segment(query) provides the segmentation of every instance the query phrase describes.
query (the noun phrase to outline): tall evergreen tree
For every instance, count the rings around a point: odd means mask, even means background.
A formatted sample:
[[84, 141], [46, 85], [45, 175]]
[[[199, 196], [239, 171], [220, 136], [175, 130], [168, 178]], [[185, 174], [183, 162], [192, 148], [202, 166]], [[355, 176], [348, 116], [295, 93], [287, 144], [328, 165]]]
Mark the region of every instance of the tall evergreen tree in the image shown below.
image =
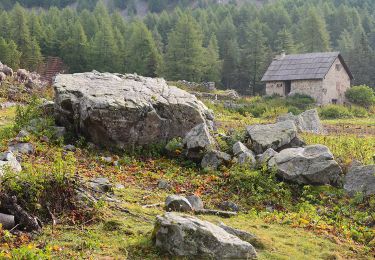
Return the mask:
[[227, 39], [224, 43], [223, 53], [221, 57], [222, 57], [223, 62], [222, 69], [222, 82], [226, 88], [236, 88], [238, 82], [238, 78], [239, 72], [238, 72], [240, 57], [240, 49], [236, 40], [234, 39]]
[[214, 34], [210, 39], [208, 47], [205, 50], [205, 65], [203, 77], [203, 80], [208, 81], [219, 82], [220, 80], [220, 75], [222, 63], [219, 58], [219, 52], [217, 40]]
[[12, 40], [8, 42], [3, 38], [0, 37], [0, 61], [14, 69], [18, 69], [20, 64], [21, 52], [18, 51], [16, 45]]
[[196, 22], [192, 16], [184, 15], [178, 21], [174, 30], [170, 33], [168, 38], [169, 42], [165, 59], [166, 62], [165, 67], [165, 73], [168, 78], [173, 80], [184, 79], [190, 81], [200, 81], [203, 71], [203, 58], [202, 35]]
[[156, 44], [152, 36], [152, 34], [147, 28], [144, 23], [140, 22], [135, 22], [133, 26], [133, 31], [129, 41], [129, 45], [127, 51], [127, 72], [135, 72], [142, 75], [156, 77], [160, 68], [161, 60], [161, 56], [158, 51]]
[[291, 54], [296, 53], [296, 47], [293, 39], [293, 35], [290, 33], [288, 29], [285, 28], [280, 31], [279, 31], [277, 35], [276, 50], [279, 52], [284, 51], [288, 54]]
[[306, 52], [322, 52], [330, 50], [330, 38], [326, 26], [324, 19], [318, 14], [316, 9], [311, 8], [304, 19], [302, 20], [300, 33], [301, 37], [301, 41], [303, 44]]

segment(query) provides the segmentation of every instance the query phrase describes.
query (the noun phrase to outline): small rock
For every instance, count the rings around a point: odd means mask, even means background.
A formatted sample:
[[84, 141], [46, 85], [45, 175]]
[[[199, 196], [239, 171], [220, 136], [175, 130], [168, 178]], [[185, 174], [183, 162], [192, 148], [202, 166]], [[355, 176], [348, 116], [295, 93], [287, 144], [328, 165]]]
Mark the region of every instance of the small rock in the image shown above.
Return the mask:
[[69, 144], [67, 145], [66, 145], [62, 148], [66, 151], [76, 152], [74, 151], [76, 151], [76, 147], [73, 145]]
[[257, 162], [259, 166], [261, 166], [266, 165], [271, 158], [277, 154], [278, 153], [271, 148], [270, 148], [268, 149], [264, 152], [264, 153], [257, 156]]
[[356, 165], [351, 167], [345, 177], [344, 188], [349, 194], [353, 195], [357, 192], [361, 192], [367, 196], [375, 194], [375, 165]]
[[98, 177], [100, 178], [96, 178], [89, 181], [89, 185], [94, 191], [107, 193], [113, 191], [113, 187], [109, 180], [106, 178]]
[[30, 133], [29, 132], [25, 130], [21, 130], [18, 134], [16, 138], [18, 142], [19, 141], [20, 141], [24, 138], [26, 138], [30, 136]]
[[219, 207], [220, 209], [228, 211], [239, 212], [240, 209], [239, 208], [237, 204], [233, 202], [229, 201], [225, 201], [223, 202], [219, 205]]
[[194, 211], [195, 210], [200, 210], [204, 208], [204, 206], [203, 202], [199, 196], [195, 195], [190, 195], [192, 196], [187, 196], [186, 198], [190, 203]]
[[33, 145], [30, 143], [17, 143], [9, 146], [8, 150], [14, 153], [27, 154], [33, 154], [35, 150]]
[[190, 131], [187, 134], [183, 140], [183, 145], [186, 150], [186, 156], [191, 159], [196, 160], [202, 159], [204, 152], [213, 148], [216, 147], [216, 143], [212, 136], [211, 136], [209, 128], [206, 123], [203, 123], [196, 126]]
[[53, 129], [54, 133], [54, 137], [58, 139], [61, 138], [63, 138], [66, 134], [67, 132], [65, 127], [54, 126]]
[[247, 165], [251, 168], [255, 168], [256, 164], [256, 161], [255, 156], [253, 152], [249, 150], [248, 152], [245, 152], [238, 155], [237, 161], [239, 165]]
[[204, 221], [192, 216], [185, 215], [181, 215], [174, 213], [167, 213], [162, 216], [158, 216], [155, 225], [153, 233], [153, 240], [156, 247], [160, 250], [173, 256], [184, 257], [190, 259], [254, 259], [258, 256], [252, 245], [229, 233], [222, 228], [207, 221]]
[[214, 150], [213, 150], [204, 155], [204, 156], [201, 163], [201, 167], [205, 169], [206, 168], [214, 170], [216, 170], [220, 165], [225, 164], [229, 164], [231, 161], [231, 157], [230, 155], [220, 151]]
[[158, 188], [161, 189], [170, 189], [171, 187], [171, 186], [167, 180], [161, 179], [160, 179], [157, 184]]
[[240, 142], [236, 142], [233, 146], [233, 152], [234, 156], [237, 156], [242, 153], [249, 153], [251, 152], [244, 144]]
[[111, 157], [101, 157], [100, 160], [105, 163], [110, 164], [113, 162], [113, 158]]
[[121, 190], [125, 189], [125, 186], [124, 185], [120, 183], [116, 183], [115, 185], [115, 189], [117, 190]]
[[12, 152], [6, 152], [0, 154], [0, 177], [5, 174], [5, 169], [8, 167], [15, 172], [21, 172], [22, 170], [22, 168], [20, 164]]
[[40, 139], [43, 143], [44, 142], [48, 143], [50, 140], [47, 136], [41, 136]]
[[184, 197], [176, 195], [171, 195], [167, 197], [165, 202], [166, 210], [169, 211], [185, 212], [189, 212], [193, 210], [192, 206], [188, 200]]
[[0, 213], [0, 223], [3, 229], [8, 230], [12, 229], [16, 224], [15, 221], [15, 217], [12, 215], [11, 215]]

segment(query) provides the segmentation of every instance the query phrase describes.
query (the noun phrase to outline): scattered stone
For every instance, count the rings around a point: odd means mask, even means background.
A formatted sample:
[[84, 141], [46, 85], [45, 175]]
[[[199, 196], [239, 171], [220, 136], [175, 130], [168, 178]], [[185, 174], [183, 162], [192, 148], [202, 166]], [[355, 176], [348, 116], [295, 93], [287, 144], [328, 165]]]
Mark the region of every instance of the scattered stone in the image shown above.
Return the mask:
[[375, 194], [375, 165], [356, 165], [351, 167], [345, 177], [344, 184], [344, 188], [349, 194], [353, 195], [357, 192], [361, 192], [367, 196]]
[[317, 109], [312, 109], [304, 112], [299, 115], [296, 116], [291, 113], [277, 117], [277, 121], [280, 122], [288, 120], [292, 120], [296, 124], [298, 131], [303, 132], [308, 132], [318, 134], [325, 134], [326, 132], [320, 120], [319, 115]]
[[194, 259], [253, 259], [257, 257], [256, 251], [250, 243], [243, 241], [237, 237], [229, 233], [222, 228], [209, 222], [201, 220], [195, 217], [184, 215], [180, 215], [173, 213], [167, 213], [162, 216], [157, 217], [153, 234], [153, 240], [157, 248], [173, 256], [186, 257]]
[[34, 153], [35, 149], [34, 150], [34, 145], [30, 143], [18, 143], [10, 145], [8, 149], [10, 152], [24, 154], [29, 154], [29, 155]]
[[61, 74], [56, 76], [54, 84], [55, 92], [55, 117], [60, 124], [72, 129], [77, 133], [85, 136], [94, 143], [110, 148], [131, 149], [135, 147], [147, 146], [154, 144], [166, 143], [173, 138], [185, 136], [195, 125], [213, 120], [212, 112], [194, 96], [183, 90], [168, 85], [164, 79], [158, 78], [149, 78], [130, 74], [126, 75], [94, 72], [71, 74]]
[[251, 168], [255, 168], [256, 164], [256, 161], [254, 153], [252, 151], [248, 151], [250, 152], [242, 153], [238, 156], [237, 161], [239, 165], [247, 165]]
[[184, 197], [176, 195], [169, 195], [166, 199], [165, 204], [166, 210], [169, 211], [185, 212], [189, 212], [193, 210], [192, 206], [188, 200]]
[[9, 169], [14, 171], [15, 172], [21, 172], [22, 170], [22, 168], [20, 164], [12, 152], [5, 152], [0, 154], [0, 177], [4, 175], [6, 169], [9, 168]]
[[293, 140], [297, 138], [297, 129], [293, 121], [287, 120], [274, 124], [260, 125], [256, 125], [248, 126], [247, 129], [248, 134], [252, 142], [253, 149], [258, 155], [270, 148], [277, 150], [284, 149], [289, 147]]
[[111, 157], [101, 157], [100, 160], [105, 163], [110, 164], [113, 162], [113, 158]]
[[93, 191], [100, 192], [104, 193], [113, 192], [113, 186], [107, 178], [99, 177], [100, 178], [96, 178], [89, 181], [89, 185]]
[[62, 148], [66, 151], [76, 152], [74, 151], [76, 151], [76, 147], [73, 145], [69, 144], [67, 145], [66, 145]]
[[201, 163], [201, 167], [205, 169], [206, 168], [210, 169], [215, 170], [221, 165], [230, 163], [232, 158], [231, 157], [229, 154], [219, 151], [215, 150], [212, 150], [204, 155], [204, 156]]
[[0, 109], [4, 109], [12, 107], [17, 106], [17, 103], [13, 102], [7, 102], [9, 101], [1, 103], [0, 104]]
[[268, 161], [278, 153], [271, 148], [268, 148], [264, 153], [257, 156], [257, 162], [259, 166], [267, 165]]
[[54, 109], [55, 103], [52, 101], [48, 101], [47, 99], [40, 107], [44, 114], [47, 115], [53, 116], [54, 114]]
[[233, 146], [233, 155], [236, 156], [240, 155], [242, 153], [247, 153], [251, 152], [244, 144], [240, 142], [236, 142]]
[[211, 137], [210, 131], [207, 125], [203, 123], [196, 126], [192, 129], [187, 134], [183, 140], [183, 145], [186, 150], [186, 156], [191, 159], [200, 160], [204, 155], [204, 151], [206, 151], [212, 149], [216, 147], [216, 143], [212, 136]]
[[11, 215], [0, 213], [0, 222], [2, 229], [9, 230], [13, 228], [16, 224], [15, 223], [15, 219], [14, 215]]
[[43, 143], [44, 142], [48, 143], [50, 140], [47, 136], [41, 136], [40, 139]]
[[253, 234], [237, 229], [230, 227], [221, 222], [218, 226], [220, 227], [230, 234], [231, 234], [239, 238], [244, 241], [245, 241], [249, 243], [257, 248], [264, 249], [265, 247], [263, 243], [258, 237]]
[[236, 203], [229, 201], [225, 201], [223, 202], [219, 205], [220, 210], [221, 209], [227, 211], [239, 212], [239, 207]]
[[56, 139], [63, 138], [66, 134], [67, 132], [65, 127], [55, 126], [53, 128], [54, 136]]
[[204, 206], [203, 202], [199, 196], [195, 195], [190, 195], [192, 196], [187, 196], [186, 198], [190, 203], [194, 211], [195, 210], [200, 210], [204, 208]]
[[161, 179], [160, 179], [157, 184], [158, 188], [161, 189], [167, 189], [165, 190], [171, 189], [171, 186], [167, 180]]
[[21, 141], [26, 138], [30, 137], [30, 133], [29, 132], [25, 130], [21, 130], [18, 134], [16, 138], [17, 141]]
[[291, 148], [283, 150], [275, 155], [269, 162], [268, 164], [270, 168], [276, 168], [278, 176], [286, 180], [296, 182], [301, 184], [318, 185], [330, 184], [333, 185], [338, 185], [339, 180], [342, 170], [327, 147], [322, 145], [313, 145], [302, 148]]
[[118, 190], [124, 190], [125, 188], [125, 186], [124, 185], [120, 183], [116, 183], [115, 185], [115, 189]]

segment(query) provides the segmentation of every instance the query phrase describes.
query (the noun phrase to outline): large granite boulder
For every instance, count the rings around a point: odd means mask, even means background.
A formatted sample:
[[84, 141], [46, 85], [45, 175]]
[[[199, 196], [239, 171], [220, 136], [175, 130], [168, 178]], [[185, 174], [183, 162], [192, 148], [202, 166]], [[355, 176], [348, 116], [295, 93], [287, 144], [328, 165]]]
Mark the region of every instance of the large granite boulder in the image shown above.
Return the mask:
[[271, 168], [276, 168], [278, 176], [286, 180], [296, 182], [301, 184], [318, 185], [329, 184], [334, 185], [338, 185], [340, 174], [342, 174], [342, 170], [327, 147], [322, 145], [312, 145], [302, 148], [291, 148], [283, 150], [281, 152], [276, 154], [269, 160], [268, 165]]
[[183, 90], [168, 85], [164, 79], [158, 78], [148, 78], [130, 74], [126, 75], [94, 72], [62, 75], [57, 75], [54, 82], [55, 94], [55, 117], [59, 123], [72, 129], [79, 134], [83, 134], [93, 142], [100, 145], [124, 149], [131, 149], [138, 146], [145, 146], [157, 143], [164, 143], [176, 137], [184, 137], [186, 133], [198, 124], [208, 122], [213, 119], [212, 114], [202, 102], [192, 95]]
[[353, 195], [357, 192], [362, 192], [366, 195], [371, 195], [375, 194], [375, 165], [368, 165], [364, 166], [360, 165], [356, 165], [351, 167], [345, 177], [344, 184], [344, 188], [349, 194]]
[[292, 120], [288, 120], [273, 124], [259, 125], [252, 125], [247, 127], [247, 132], [251, 140], [254, 152], [260, 154], [270, 148], [276, 150], [280, 150], [285, 148], [294, 147], [302, 145], [301, 141], [297, 138], [297, 128], [295, 124]]
[[280, 122], [288, 120], [292, 120], [296, 124], [298, 131], [303, 132], [308, 132], [318, 134], [325, 134], [326, 132], [320, 120], [319, 115], [317, 109], [312, 109], [310, 110], [304, 111], [304, 112], [296, 116], [291, 113], [286, 114], [278, 117], [277, 121]]
[[249, 243], [242, 240], [236, 236], [229, 233], [222, 228], [209, 222], [201, 220], [195, 217], [185, 215], [181, 215], [173, 213], [166, 213], [165, 215], [157, 217], [153, 234], [153, 239], [156, 247], [162, 251], [173, 256], [184, 257], [191, 259], [254, 259], [257, 255], [253, 246]]

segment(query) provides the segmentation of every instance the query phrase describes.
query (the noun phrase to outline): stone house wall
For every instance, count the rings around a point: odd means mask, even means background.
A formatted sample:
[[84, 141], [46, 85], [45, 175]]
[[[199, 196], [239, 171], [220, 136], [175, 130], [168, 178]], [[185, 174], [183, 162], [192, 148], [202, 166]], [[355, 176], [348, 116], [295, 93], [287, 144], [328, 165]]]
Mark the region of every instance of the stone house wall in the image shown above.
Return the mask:
[[285, 96], [285, 82], [281, 81], [276, 81], [278, 82], [267, 82], [266, 85], [266, 95], [272, 95], [276, 94], [281, 96]]
[[323, 80], [296, 80], [291, 82], [291, 90], [290, 95], [297, 94], [303, 94], [308, 95], [315, 99], [318, 104], [322, 104], [323, 98], [323, 84], [324, 86]]

